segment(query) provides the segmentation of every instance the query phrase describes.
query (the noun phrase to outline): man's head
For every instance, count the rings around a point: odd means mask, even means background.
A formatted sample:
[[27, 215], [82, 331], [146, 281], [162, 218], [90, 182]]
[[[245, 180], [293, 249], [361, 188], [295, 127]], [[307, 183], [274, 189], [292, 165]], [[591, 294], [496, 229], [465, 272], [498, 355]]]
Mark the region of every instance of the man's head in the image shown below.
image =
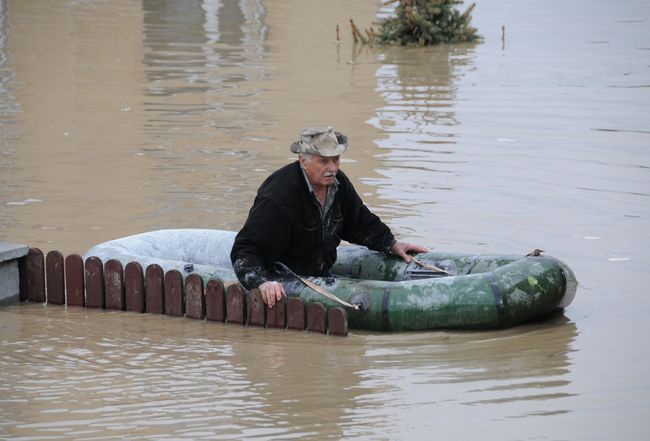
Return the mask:
[[300, 133], [300, 139], [292, 144], [291, 151], [299, 154], [299, 159], [300, 163], [312, 185], [317, 191], [334, 183], [335, 177], [340, 165], [340, 156], [347, 148], [347, 137], [333, 130], [331, 127], [304, 128]]

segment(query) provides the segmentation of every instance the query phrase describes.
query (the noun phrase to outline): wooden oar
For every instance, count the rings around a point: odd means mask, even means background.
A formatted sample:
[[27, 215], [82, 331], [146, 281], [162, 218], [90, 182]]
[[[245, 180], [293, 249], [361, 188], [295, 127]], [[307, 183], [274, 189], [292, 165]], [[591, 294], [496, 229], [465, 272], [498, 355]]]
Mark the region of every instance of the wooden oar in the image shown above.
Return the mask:
[[354, 310], [359, 310], [359, 305], [351, 304], [342, 300], [332, 293], [318, 285], [300, 276], [296, 275], [300, 280], [300, 281], [313, 290], [322, 295], [346, 307], [356, 309]]
[[286, 274], [294, 277], [298, 279], [305, 285], [325, 297], [346, 307], [351, 308], [355, 310], [359, 310], [360, 306], [346, 302], [339, 298], [335, 295], [327, 290], [305, 278], [300, 276], [292, 271], [289, 267], [280, 262], [275, 262], [276, 270], [277, 272]]
[[449, 272], [445, 270], [430, 264], [423, 262], [419, 260], [414, 257], [412, 257], [412, 261], [419, 265], [423, 267], [437, 272], [441, 272], [451, 276], [452, 274]]

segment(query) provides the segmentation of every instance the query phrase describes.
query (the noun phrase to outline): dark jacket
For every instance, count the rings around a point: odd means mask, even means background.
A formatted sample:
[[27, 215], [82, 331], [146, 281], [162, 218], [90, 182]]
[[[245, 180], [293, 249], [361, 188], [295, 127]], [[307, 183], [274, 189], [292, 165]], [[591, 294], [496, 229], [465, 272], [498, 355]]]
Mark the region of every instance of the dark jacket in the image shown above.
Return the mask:
[[309, 276], [327, 276], [337, 257], [336, 248], [342, 239], [352, 243], [366, 246], [371, 249], [388, 253], [395, 240], [389, 228], [365, 206], [346, 175], [340, 169], [336, 175], [339, 185], [333, 204], [324, 219], [321, 218], [319, 203], [310, 191], [298, 161], [281, 168], [268, 177], [260, 187], [246, 222], [236, 237], [231, 253], [231, 258], [235, 272], [241, 283], [248, 289], [256, 288], [263, 282], [276, 279], [273, 263], [282, 262], [297, 274]]

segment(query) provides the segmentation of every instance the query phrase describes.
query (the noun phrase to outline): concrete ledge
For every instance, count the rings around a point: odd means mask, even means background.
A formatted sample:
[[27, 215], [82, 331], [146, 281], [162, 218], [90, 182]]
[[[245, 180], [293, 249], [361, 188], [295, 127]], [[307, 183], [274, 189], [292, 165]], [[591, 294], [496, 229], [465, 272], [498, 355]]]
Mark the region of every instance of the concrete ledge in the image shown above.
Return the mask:
[[20, 297], [19, 268], [18, 263], [18, 259], [27, 255], [30, 247], [23, 245], [0, 241], [0, 305], [18, 302]]
[[23, 257], [27, 255], [29, 251], [29, 247], [24, 245], [7, 242], [0, 241], [0, 262], [16, 259]]

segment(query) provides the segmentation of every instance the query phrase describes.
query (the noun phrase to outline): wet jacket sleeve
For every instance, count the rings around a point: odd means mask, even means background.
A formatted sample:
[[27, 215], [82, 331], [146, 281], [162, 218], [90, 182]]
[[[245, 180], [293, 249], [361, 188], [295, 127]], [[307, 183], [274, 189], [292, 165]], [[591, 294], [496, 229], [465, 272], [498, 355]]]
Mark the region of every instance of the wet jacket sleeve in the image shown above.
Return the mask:
[[276, 239], [291, 237], [291, 221], [287, 215], [288, 211], [282, 204], [263, 194], [258, 194], [250, 211], [247, 221], [236, 237], [231, 253], [231, 259], [234, 270], [240, 282], [248, 289], [256, 288], [265, 281], [274, 280], [275, 274], [273, 267], [273, 263], [279, 260], [286, 251], [289, 242]]
[[371, 212], [363, 202], [354, 188], [345, 175], [340, 180], [343, 185], [343, 204], [345, 208], [345, 212], [343, 223], [342, 239], [349, 242], [365, 246], [370, 249], [388, 254], [391, 248], [396, 241], [389, 227], [382, 222], [378, 216]]

